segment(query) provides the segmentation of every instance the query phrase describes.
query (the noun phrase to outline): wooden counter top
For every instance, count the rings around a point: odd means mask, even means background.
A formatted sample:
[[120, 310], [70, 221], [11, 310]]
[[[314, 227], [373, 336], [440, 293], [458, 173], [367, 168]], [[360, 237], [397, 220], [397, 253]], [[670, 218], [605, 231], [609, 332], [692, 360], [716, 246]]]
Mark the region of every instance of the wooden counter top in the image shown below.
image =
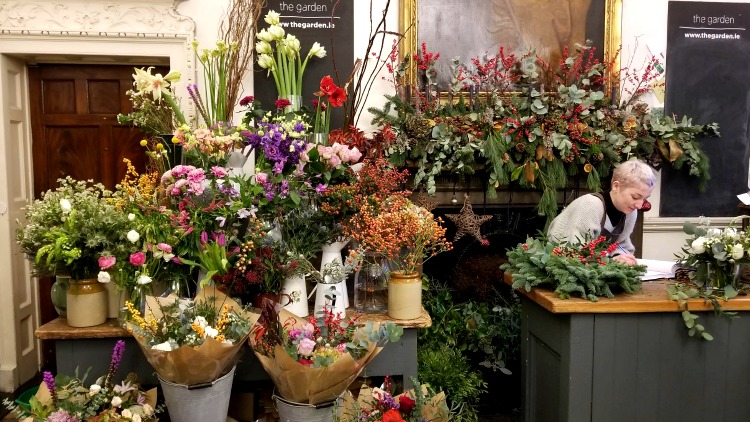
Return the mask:
[[[128, 331], [120, 327], [117, 319], [110, 319], [105, 323], [97, 326], [80, 328], [70, 327], [65, 318], [60, 317], [43, 325], [36, 330], [35, 334], [38, 339], [45, 340], [91, 339], [94, 338], [118, 338], [129, 337], [132, 335]], [[425, 328], [431, 326], [431, 317], [423, 307], [422, 314], [417, 319], [409, 320], [395, 320], [390, 318], [385, 314], [373, 314], [357, 313], [351, 308], [347, 310], [347, 315], [352, 316], [358, 316], [360, 322], [366, 322], [370, 321], [377, 322], [391, 321], [400, 326], [407, 328]]]
[[[669, 299], [666, 292], [666, 287], [675, 282], [668, 280], [642, 282], [642, 290], [634, 294], [616, 293], [613, 299], [600, 297], [598, 302], [594, 302], [578, 297], [567, 299], [560, 299], [551, 289], [533, 288], [531, 292], [527, 292], [523, 289], [515, 290], [553, 313], [637, 313], [660, 312], [682, 312], [677, 303]], [[750, 311], [750, 296], [742, 295], [728, 301], [718, 300], [722, 308], [728, 311]], [[691, 312], [698, 311], [714, 311], [712, 304], [701, 299], [689, 299], [688, 308]], [[512, 286], [512, 278], [509, 273], [504, 273], [504, 282]]]

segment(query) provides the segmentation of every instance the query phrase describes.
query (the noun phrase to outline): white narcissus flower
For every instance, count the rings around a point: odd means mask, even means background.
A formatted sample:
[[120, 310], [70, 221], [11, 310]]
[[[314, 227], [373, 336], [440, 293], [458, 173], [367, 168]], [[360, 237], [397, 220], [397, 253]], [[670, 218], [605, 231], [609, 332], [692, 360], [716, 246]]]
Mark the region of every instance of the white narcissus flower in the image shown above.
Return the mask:
[[146, 275], [140, 275], [137, 280], [137, 284], [141, 285], [145, 285], [151, 283], [152, 280], [150, 276]]
[[171, 345], [168, 340], [164, 342], [153, 346], [150, 348], [152, 349], [164, 351], [171, 351], [172, 349]]
[[270, 10], [264, 18], [264, 20], [267, 24], [272, 25], [278, 25], [280, 20], [280, 14], [274, 10]]
[[736, 244], [732, 246], [732, 248], [731, 255], [733, 259], [738, 260], [743, 258], [744, 254], [744, 249], [742, 245], [740, 244]]
[[130, 230], [127, 234], [126, 236], [128, 240], [132, 243], [134, 243], [138, 241], [140, 237], [139, 233], [138, 232], [134, 230]]
[[111, 405], [114, 407], [119, 407], [122, 403], [122, 399], [118, 396], [114, 396], [111, 401]]
[[264, 69], [274, 70], [275, 66], [275, 62], [272, 56], [268, 54], [261, 54], [258, 58], [258, 66]]
[[284, 39], [285, 33], [284, 29], [279, 25], [274, 25], [270, 27], [269, 26], [268, 31], [269, 35], [271, 35], [272, 39], [275, 40], [280, 41]]
[[314, 42], [308, 54], [308, 57], [313, 56], [315, 56], [319, 58], [323, 58], [327, 55], [325, 48], [318, 42]]
[[111, 281], [111, 277], [109, 273], [106, 271], [100, 271], [98, 274], [97, 278], [100, 283], [108, 283]]
[[265, 29], [263, 29], [256, 34], [256, 38], [261, 41], [263, 41], [269, 43], [274, 40], [273, 36]]
[[62, 212], [65, 214], [69, 213], [72, 209], [72, 205], [68, 199], [63, 198], [59, 201]]
[[691, 252], [695, 254], [701, 254], [705, 252], [705, 239], [704, 237], [700, 237], [696, 239], [691, 243]]
[[289, 48], [296, 55], [301, 49], [301, 45], [299, 40], [296, 36], [289, 34], [288, 34], [284, 42], [284, 43], [288, 49]]
[[269, 54], [269, 55], [273, 53], [273, 50], [269, 42], [264, 41], [260, 40], [262, 41], [257, 42], [255, 46], [255, 49], [258, 54]]

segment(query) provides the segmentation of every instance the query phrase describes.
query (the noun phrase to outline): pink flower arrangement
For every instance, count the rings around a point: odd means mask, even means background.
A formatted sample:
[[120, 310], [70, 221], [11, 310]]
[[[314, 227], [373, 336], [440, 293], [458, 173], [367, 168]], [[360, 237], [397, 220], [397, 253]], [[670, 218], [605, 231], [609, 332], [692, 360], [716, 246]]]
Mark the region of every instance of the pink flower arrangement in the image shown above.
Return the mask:
[[161, 183], [166, 186], [166, 190], [171, 196], [192, 195], [199, 195], [203, 194], [205, 187], [203, 182], [206, 180], [205, 170], [187, 165], [178, 165], [163, 174], [161, 178]]

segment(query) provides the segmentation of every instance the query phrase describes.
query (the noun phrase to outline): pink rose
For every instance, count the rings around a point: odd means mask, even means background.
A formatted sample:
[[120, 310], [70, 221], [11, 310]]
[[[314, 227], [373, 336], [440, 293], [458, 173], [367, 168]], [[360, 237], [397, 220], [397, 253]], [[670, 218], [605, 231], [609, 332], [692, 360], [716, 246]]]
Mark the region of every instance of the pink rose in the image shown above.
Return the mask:
[[146, 258], [145, 253], [141, 251], [142, 252], [137, 252], [130, 255], [129, 261], [132, 265], [137, 266], [142, 266], [146, 263]]
[[268, 181], [268, 175], [265, 173], [261, 173], [263, 172], [255, 174], [257, 183], [262, 184], [266, 184]]
[[101, 270], [105, 270], [113, 266], [116, 262], [116, 258], [113, 256], [107, 256], [105, 257], [103, 256], [98, 258], [98, 264]]
[[307, 338], [303, 338], [297, 346], [297, 351], [300, 355], [305, 356], [309, 356], [312, 354], [316, 344], [313, 340]]
[[362, 154], [358, 149], [357, 147], [353, 147], [350, 151], [348, 155], [348, 162], [351, 163], [355, 163], [359, 161], [362, 156]]
[[157, 245], [157, 249], [161, 250], [163, 252], [170, 253], [172, 252], [172, 248], [169, 244], [163, 243], [158, 243]]

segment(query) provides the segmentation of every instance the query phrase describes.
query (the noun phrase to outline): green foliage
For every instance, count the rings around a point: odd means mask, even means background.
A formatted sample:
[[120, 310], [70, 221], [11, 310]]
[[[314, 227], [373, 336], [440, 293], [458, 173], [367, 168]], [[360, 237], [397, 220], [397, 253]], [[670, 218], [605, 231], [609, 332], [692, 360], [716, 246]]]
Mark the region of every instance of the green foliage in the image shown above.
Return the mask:
[[420, 346], [418, 354], [419, 370], [419, 379], [436, 390], [445, 392], [453, 416], [451, 420], [455, 422], [478, 422], [478, 416], [477, 407], [480, 395], [486, 391], [487, 384], [482, 379], [481, 373], [472, 369], [466, 356], [456, 349], [445, 344], [435, 349]]
[[508, 262], [500, 267], [513, 275], [513, 289], [523, 288], [528, 291], [537, 286], [546, 286], [554, 288], [557, 295], [564, 299], [576, 295], [596, 302], [599, 296], [614, 297], [612, 289], [618, 287], [627, 293], [633, 293], [641, 289], [640, 277], [645, 273], [646, 267], [641, 265], [629, 266], [610, 259], [607, 254], [613, 249], [612, 245], [605, 248], [602, 238], [593, 241], [567, 244], [560, 244], [543, 239], [528, 238], [526, 242], [508, 251]]
[[432, 318], [432, 326], [419, 331], [419, 345], [428, 349], [437, 349], [442, 345], [447, 345], [467, 355], [478, 356], [481, 361], [478, 365], [507, 374], [512, 373], [506, 366], [506, 362], [518, 360], [520, 349], [520, 303], [514, 293], [508, 300], [497, 293], [490, 302], [469, 301], [460, 303], [456, 301], [448, 287], [437, 285], [423, 296], [423, 304]]
[[699, 288], [692, 284], [680, 283], [676, 283], [667, 287], [667, 293], [670, 300], [676, 301], [680, 309], [682, 310], [681, 315], [690, 337], [696, 336], [705, 340], [709, 341], [713, 340], [713, 336], [705, 330], [704, 326], [698, 322], [699, 316], [691, 312], [688, 308], [688, 299], [695, 298], [702, 298], [706, 301], [711, 303], [714, 309], [715, 314], [720, 315], [728, 319], [733, 319], [739, 317], [736, 312], [727, 312], [721, 306], [719, 299], [727, 300], [725, 296], [718, 294], [713, 290], [708, 290]]

